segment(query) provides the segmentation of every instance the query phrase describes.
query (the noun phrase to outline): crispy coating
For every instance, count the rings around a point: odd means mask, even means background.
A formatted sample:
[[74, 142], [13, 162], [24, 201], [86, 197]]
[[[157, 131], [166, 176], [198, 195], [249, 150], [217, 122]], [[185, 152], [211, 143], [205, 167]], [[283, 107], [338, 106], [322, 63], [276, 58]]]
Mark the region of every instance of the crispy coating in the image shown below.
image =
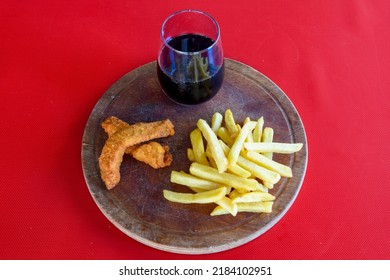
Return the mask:
[[127, 148], [153, 139], [171, 136], [174, 135], [174, 127], [170, 120], [165, 120], [147, 123], [138, 123], [130, 125], [126, 128], [117, 131], [108, 138], [103, 148], [99, 159], [99, 163], [102, 180], [105, 182], [107, 189], [111, 189], [117, 185], [120, 180], [120, 166], [122, 162], [124, 154]]
[[132, 153], [133, 157], [138, 160], [147, 164], [156, 169], [162, 168], [170, 165], [172, 161], [172, 156], [169, 151], [169, 147], [166, 145], [162, 146], [159, 142], [150, 142], [149, 143], [143, 144], [136, 148], [134, 150]]
[[114, 134], [120, 130], [127, 128], [130, 126], [127, 122], [123, 121], [118, 118], [114, 116], [110, 116], [103, 121], [101, 125], [104, 130], [108, 135], [110, 137]]
[[[130, 126], [127, 122], [123, 121], [118, 118], [114, 116], [111, 116], [106, 119], [105, 119], [101, 125], [104, 130], [108, 135], [108, 137], [110, 137], [114, 134], [120, 130], [130, 127]], [[138, 147], [138, 145], [134, 145], [127, 148], [126, 147], [125, 153], [131, 155], [132, 155], [133, 151]]]

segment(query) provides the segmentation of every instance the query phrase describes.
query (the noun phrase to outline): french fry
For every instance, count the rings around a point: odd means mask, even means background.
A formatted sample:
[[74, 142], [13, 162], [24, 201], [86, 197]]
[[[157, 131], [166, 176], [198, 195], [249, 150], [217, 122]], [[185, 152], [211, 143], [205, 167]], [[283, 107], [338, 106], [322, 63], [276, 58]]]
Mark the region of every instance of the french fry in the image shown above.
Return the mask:
[[175, 192], [167, 190], [163, 190], [163, 192], [164, 198], [172, 202], [182, 203], [186, 204], [197, 203], [205, 204], [208, 203], [212, 203], [221, 200], [226, 194], [226, 187], [222, 187], [217, 189], [196, 193], [187, 193]]
[[[249, 133], [246, 139], [244, 140], [247, 142], [253, 142], [253, 133]], [[246, 119], [245, 117], [244, 124], [244, 125], [249, 122], [251, 122], [250, 118], [248, 116]]]
[[211, 167], [218, 169], [215, 161], [212, 154], [210, 146], [208, 145], [206, 149], [206, 157], [207, 157]]
[[207, 166], [195, 162], [190, 165], [190, 173], [195, 176], [231, 187], [237, 189], [248, 191], [252, 191], [258, 189], [258, 182], [254, 179], [249, 179], [243, 178], [233, 174], [227, 173], [220, 173], [214, 168]]
[[203, 190], [210, 190], [219, 188], [224, 186], [222, 184], [203, 179], [194, 176], [190, 174], [188, 174], [184, 172], [172, 171], [170, 180], [173, 184], [174, 183], [186, 186], [191, 187], [197, 188]]
[[237, 160], [242, 149], [246, 138], [252, 131], [255, 127], [256, 126], [256, 122], [248, 122], [243, 126], [235, 140], [233, 144], [227, 157], [229, 166], [232, 166], [236, 164]]
[[279, 173], [282, 177], [289, 177], [289, 178], [293, 176], [292, 171], [290, 167], [279, 163], [272, 160], [259, 153], [251, 151], [246, 152], [246, 157], [257, 164], [275, 172]]
[[272, 211], [273, 202], [267, 201], [265, 202], [245, 203], [239, 203], [237, 204], [239, 213], [240, 212], [248, 212], [267, 213], [271, 213]]
[[[237, 207], [236, 203], [232, 203], [234, 202], [228, 197], [224, 196], [223, 198], [217, 201], [215, 201], [216, 204], [220, 206], [226, 210], [231, 214], [234, 216], [236, 216], [237, 212]], [[199, 188], [193, 187], [189, 187], [195, 192], [204, 192], [204, 190]], [[227, 187], [226, 190], [226, 194], [230, 193], [230, 187]]]
[[238, 208], [236, 203], [235, 203], [229, 198], [225, 196], [221, 200], [214, 202], [217, 204], [229, 213], [234, 216], [236, 216], [237, 212], [238, 212]]
[[213, 133], [217, 133], [218, 129], [222, 126], [223, 116], [218, 112], [217, 112], [213, 114], [211, 124], [211, 129], [215, 132]]
[[263, 192], [267, 192], [268, 193], [269, 192], [269, 188], [264, 185], [260, 183], [259, 182], [257, 190]]
[[[232, 173], [244, 178], [249, 178], [252, 174], [248, 171], [236, 164], [232, 165], [228, 165], [228, 171], [230, 171]], [[230, 150], [230, 148], [221, 140], [219, 140], [219, 142], [226, 156], [229, 154]]]
[[234, 138], [232, 138], [229, 132], [226, 127], [220, 127], [217, 132], [217, 136], [225, 143], [230, 147], [232, 146], [234, 142]]
[[206, 121], [202, 119], [199, 119], [197, 123], [197, 127], [199, 128], [207, 142], [210, 146], [211, 152], [217, 166], [218, 170], [218, 172], [222, 173], [227, 170], [228, 161], [222, 149], [219, 144], [218, 139], [216, 135], [212, 130]]
[[[274, 132], [273, 128], [269, 127], [265, 127], [263, 131], [261, 142], [268, 143], [272, 143], [273, 141]], [[273, 155], [273, 153], [271, 152], [263, 152], [262, 154], [267, 157], [271, 159], [272, 159]]]
[[232, 200], [241, 195], [248, 193], [251, 193], [249, 192], [245, 192], [241, 193], [236, 190], [232, 190], [232, 191], [228, 193], [228, 197]]
[[273, 189], [274, 185], [274, 184], [271, 183], [266, 181], [263, 181], [263, 185], [265, 189]]
[[[265, 127], [262, 134], [261, 138], [261, 142], [271, 143], [273, 140], [274, 130], [270, 127]], [[265, 155], [264, 156], [272, 160], [273, 156], [273, 153], [271, 152], [265, 152], [261, 154]], [[271, 189], [274, 187], [272, 183], [268, 182], [263, 182], [264, 186], [267, 188]]]
[[252, 174], [247, 170], [246, 170], [238, 165], [239, 164], [235, 164], [233, 165], [229, 165], [227, 171], [229, 171], [231, 173], [243, 178], [249, 178]]
[[262, 117], [257, 120], [257, 124], [253, 131], [253, 142], [261, 142], [262, 140], [263, 129], [264, 123], [264, 118]]
[[239, 203], [246, 202], [244, 203], [253, 202], [272, 201], [276, 200], [274, 195], [265, 192], [257, 191], [256, 191], [245, 193], [241, 193], [233, 191], [229, 195], [229, 196], [234, 203]]
[[226, 127], [228, 130], [232, 138], [235, 138], [238, 133], [238, 129], [232, 112], [230, 109], [227, 109], [225, 112], [224, 119]]
[[[263, 202], [243, 203], [237, 203], [237, 208], [238, 212], [245, 212], [266, 213], [271, 213], [272, 211], [273, 202], [270, 202], [266, 201], [268, 202]], [[210, 215], [213, 216], [228, 214], [230, 213], [225, 209], [220, 206], [217, 206], [211, 213]]]
[[195, 160], [194, 152], [192, 148], [187, 148], [187, 159], [188, 157], [189, 161], [194, 162]]
[[249, 160], [242, 156], [239, 156], [238, 161], [237, 159], [237, 164], [247, 170], [253, 175], [261, 180], [269, 182], [273, 184], [276, 184], [281, 178], [280, 174], [277, 173], [273, 171], [267, 169]]
[[243, 126], [236, 122], [231, 110], [227, 109], [223, 117], [219, 112], [212, 115], [211, 126], [204, 119], [199, 119], [194, 130], [190, 133], [190, 138], [192, 147], [187, 149], [187, 157], [192, 163], [189, 169], [189, 173], [175, 171], [171, 171], [171, 182], [186, 186], [196, 193], [180, 193], [164, 190], [164, 197], [171, 201], [183, 203], [214, 203], [218, 205], [209, 215], [214, 216], [229, 214], [236, 216], [240, 212], [268, 213], [272, 212], [273, 202], [277, 198], [268, 191], [283, 177], [293, 177], [291, 168], [273, 160], [273, 153], [291, 154], [302, 149], [303, 143], [273, 143], [273, 129], [269, 127], [264, 127], [264, 117], [260, 117], [254, 122], [248, 117], [244, 119]]
[[205, 165], [209, 165], [209, 163], [206, 157], [205, 151], [202, 134], [200, 130], [197, 128], [190, 133], [190, 139], [192, 146], [193, 154], [194, 152], [195, 161]]
[[197, 193], [200, 192], [204, 192], [205, 190], [200, 188], [194, 187], [188, 187], [188, 188]]
[[244, 143], [244, 148], [251, 151], [262, 152], [260, 153], [267, 152], [286, 154], [289, 154], [294, 153], [298, 151], [303, 147], [303, 143], [275, 143], [277, 142], [267, 143], [262, 142], [260, 143]]

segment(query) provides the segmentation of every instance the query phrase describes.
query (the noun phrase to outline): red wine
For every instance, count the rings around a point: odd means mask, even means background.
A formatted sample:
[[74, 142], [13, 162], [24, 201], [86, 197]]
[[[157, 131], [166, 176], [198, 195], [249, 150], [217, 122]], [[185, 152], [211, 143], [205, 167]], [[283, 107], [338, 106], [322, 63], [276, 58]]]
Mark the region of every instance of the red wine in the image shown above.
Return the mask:
[[[163, 90], [173, 101], [183, 104], [198, 104], [206, 101], [212, 98], [219, 90], [222, 84], [224, 73], [224, 66], [222, 54], [222, 50], [214, 47], [210, 48], [215, 42], [211, 39], [202, 35], [190, 34], [185, 34], [171, 39], [168, 43], [169, 46], [178, 51], [183, 52], [202, 52], [195, 55], [177, 55], [174, 50], [167, 47], [163, 48], [157, 68], [158, 77]], [[219, 65], [215, 62], [219, 61]]]
[[204, 36], [196, 34], [185, 34], [177, 37], [172, 38], [168, 43], [170, 46], [179, 51], [186, 52], [196, 52], [204, 50], [211, 46], [214, 42], [211, 38]]

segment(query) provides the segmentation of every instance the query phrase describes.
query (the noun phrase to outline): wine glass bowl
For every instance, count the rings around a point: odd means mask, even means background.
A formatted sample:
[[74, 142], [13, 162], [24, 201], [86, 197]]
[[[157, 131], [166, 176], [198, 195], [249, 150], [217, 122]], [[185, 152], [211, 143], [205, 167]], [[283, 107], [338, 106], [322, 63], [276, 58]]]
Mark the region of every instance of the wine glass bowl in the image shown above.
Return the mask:
[[189, 105], [192, 104], [199, 104], [209, 100], [216, 95], [222, 84], [224, 76], [224, 59], [219, 26], [216, 20], [209, 15], [201, 11], [193, 10], [183, 10], [170, 15], [163, 23], [161, 29], [161, 45], [158, 57], [157, 69], [158, 79], [165, 94], [176, 103]]

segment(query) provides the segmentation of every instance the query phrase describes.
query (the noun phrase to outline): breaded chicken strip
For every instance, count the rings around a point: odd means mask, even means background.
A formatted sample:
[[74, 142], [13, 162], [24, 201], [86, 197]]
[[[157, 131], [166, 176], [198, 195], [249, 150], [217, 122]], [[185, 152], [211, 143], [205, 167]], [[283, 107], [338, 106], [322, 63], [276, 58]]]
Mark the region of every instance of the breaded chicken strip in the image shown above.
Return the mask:
[[[169, 158], [172, 162], [172, 156], [169, 152], [169, 147], [160, 145], [160, 144], [156, 142], [153, 144], [149, 143], [138, 145], [131, 146], [126, 149], [125, 153], [131, 155], [138, 160], [147, 163], [153, 167], [158, 166], [157, 168], [161, 168], [170, 165]], [[114, 116], [109, 116], [101, 125], [104, 130], [110, 138], [114, 134], [120, 130], [130, 127], [128, 123]], [[137, 149], [137, 156], [133, 155]], [[165, 148], [165, 154], [163, 152]], [[167, 158], [164, 160], [164, 156]], [[154, 155], [155, 159], [152, 158]]]
[[101, 125], [104, 130], [108, 135], [110, 137], [114, 134], [120, 130], [130, 127], [130, 124], [114, 116], [110, 116], [103, 121]]
[[137, 123], [116, 132], [108, 138], [103, 148], [99, 159], [99, 163], [102, 180], [105, 182], [107, 188], [111, 189], [117, 185], [120, 180], [120, 167], [125, 151], [128, 147], [136, 145], [143, 142], [158, 138], [174, 135], [174, 127], [170, 120], [166, 120], [147, 123]]
[[[123, 121], [118, 118], [114, 116], [111, 116], [106, 119], [105, 119], [101, 125], [104, 130], [108, 135], [108, 137], [110, 137], [114, 134], [120, 130], [130, 127], [130, 126], [127, 122]], [[139, 146], [135, 145], [127, 148], [125, 152], [127, 154], [132, 155], [132, 152]]]
[[149, 142], [138, 147], [134, 149], [132, 153], [133, 157], [139, 161], [146, 163], [152, 167], [156, 169], [162, 168], [170, 165], [173, 159], [171, 154], [169, 152], [169, 147], [166, 145], [162, 146], [160, 143], [154, 142]]
[[[136, 159], [147, 164], [156, 169], [165, 167], [170, 165], [172, 161], [172, 156], [169, 151], [169, 147], [165, 145], [163, 146], [156, 142], [151, 142], [149, 143], [131, 146], [126, 149], [125, 153], [132, 155]], [[102, 127], [110, 138], [114, 134], [120, 130], [130, 127], [130, 126], [127, 122], [123, 121], [116, 117], [112, 116], [106, 119], [102, 124]]]

